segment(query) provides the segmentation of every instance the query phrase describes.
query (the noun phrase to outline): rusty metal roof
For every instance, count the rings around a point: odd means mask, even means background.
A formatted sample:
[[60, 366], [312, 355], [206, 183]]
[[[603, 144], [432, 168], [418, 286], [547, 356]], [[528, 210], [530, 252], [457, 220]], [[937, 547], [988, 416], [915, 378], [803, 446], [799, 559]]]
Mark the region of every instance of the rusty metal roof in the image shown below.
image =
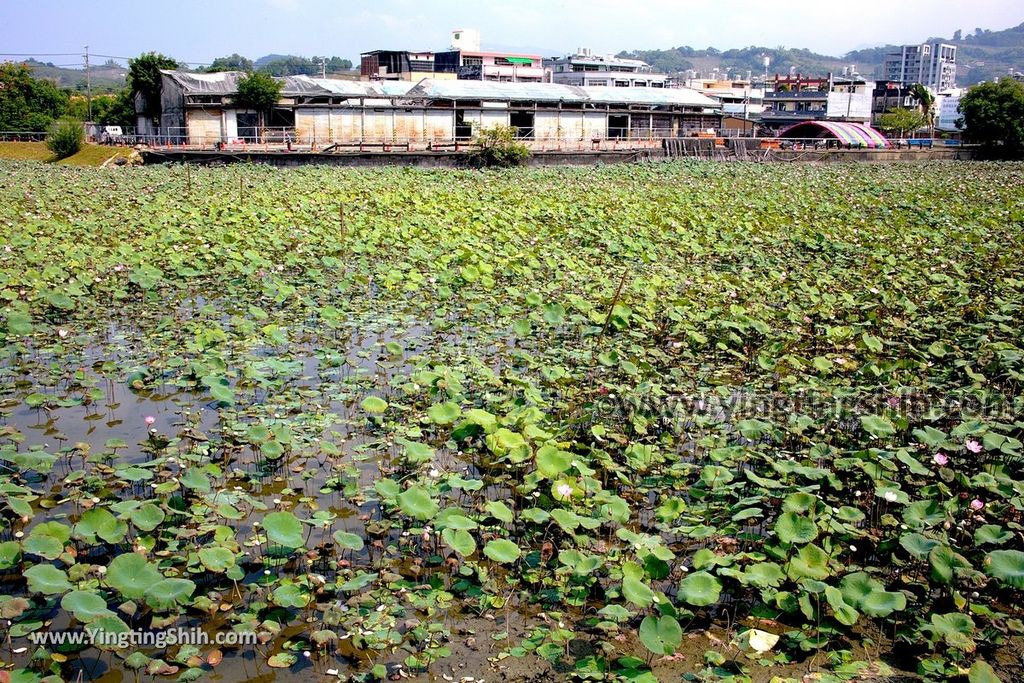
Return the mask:
[[492, 81], [423, 79], [407, 93], [407, 97], [412, 98], [458, 100], [535, 101], [616, 104], [642, 104], [654, 106], [683, 106], [707, 108], [721, 108], [720, 103], [691, 89], [685, 88], [614, 87], [576, 86], [548, 83], [498, 82]]
[[[675, 88], [571, 86], [561, 84], [432, 79], [427, 78], [415, 83], [408, 81], [362, 81], [314, 78], [302, 75], [277, 78], [282, 82], [282, 96], [308, 95], [336, 96], [352, 98], [423, 100], [474, 100], [514, 102], [555, 102], [690, 107], [708, 109], [721, 109], [720, 103], [692, 89]], [[205, 74], [166, 70], [162, 74], [172, 79], [189, 95], [230, 95], [237, 92], [237, 83], [246, 73], [236, 71]]]

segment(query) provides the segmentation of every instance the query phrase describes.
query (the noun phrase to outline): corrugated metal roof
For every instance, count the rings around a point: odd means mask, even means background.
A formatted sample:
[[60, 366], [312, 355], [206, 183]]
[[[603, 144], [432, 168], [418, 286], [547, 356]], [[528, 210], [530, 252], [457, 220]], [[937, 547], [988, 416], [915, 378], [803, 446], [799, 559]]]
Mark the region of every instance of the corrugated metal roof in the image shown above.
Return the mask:
[[532, 83], [461, 80], [444, 80], [424, 79], [406, 94], [410, 98], [464, 100], [517, 101], [540, 101], [589, 102], [607, 104], [644, 104], [657, 106], [672, 105], [712, 108], [721, 108], [720, 103], [691, 89], [681, 88], [662, 88], [630, 87], [626, 88], [589, 86], [585, 87], [546, 83]]
[[[355, 98], [369, 97], [382, 98], [402, 96], [416, 84], [411, 81], [360, 81], [340, 79], [323, 79], [302, 75], [275, 77], [282, 85], [282, 96], [307, 95], [337, 96]], [[174, 80], [188, 95], [231, 95], [236, 93], [238, 81], [246, 76], [245, 72], [235, 71], [208, 73], [195, 73], [163, 69], [162, 73]]]
[[488, 81], [431, 79], [427, 78], [421, 81], [406, 94], [410, 98], [463, 100], [524, 101], [581, 101], [587, 99], [584, 90], [579, 87], [545, 83], [520, 83]]
[[365, 97], [373, 97], [377, 98], [403, 95], [416, 84], [410, 81], [361, 81], [338, 79], [323, 79], [301, 75], [284, 77], [283, 94], [316, 95], [326, 95], [352, 97], [356, 98]]
[[687, 88], [616, 87], [587, 86], [582, 88], [588, 96], [588, 101], [604, 103], [646, 104], [655, 105], [671, 105], [713, 108], [721, 108], [721, 103], [694, 90]]
[[[282, 94], [286, 96], [305, 95], [319, 95], [355, 98], [376, 98], [466, 100], [588, 103], [663, 106], [682, 106], [719, 109], [722, 104], [689, 88], [675, 88], [571, 86], [561, 84], [432, 79], [427, 78], [415, 83], [408, 81], [359, 81], [336, 79], [322, 79], [301, 75], [278, 78], [282, 83]], [[237, 92], [237, 81], [247, 74], [238, 71], [203, 74], [167, 70], [162, 72], [177, 82], [188, 95], [207, 94], [230, 95]]]

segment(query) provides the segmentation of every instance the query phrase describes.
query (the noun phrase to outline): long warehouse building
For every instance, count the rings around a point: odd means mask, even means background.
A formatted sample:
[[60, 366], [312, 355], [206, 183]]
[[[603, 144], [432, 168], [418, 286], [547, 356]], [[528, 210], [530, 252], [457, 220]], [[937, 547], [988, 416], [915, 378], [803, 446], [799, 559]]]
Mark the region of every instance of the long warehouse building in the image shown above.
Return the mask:
[[410, 143], [427, 146], [472, 139], [476, 129], [498, 125], [514, 126], [517, 137], [528, 143], [549, 145], [557, 142], [649, 140], [653, 138], [686, 137], [718, 129], [721, 122], [721, 104], [689, 88], [585, 87], [543, 83], [514, 83], [458, 80], [384, 81], [359, 81], [291, 76], [282, 78], [281, 98], [269, 112], [256, 112], [236, 104], [238, 81], [246, 75], [240, 71], [203, 74], [163, 70], [159, 117], [150, 118], [145, 112], [152, 110], [140, 95], [136, 99], [140, 133], [190, 145], [207, 146], [245, 142], [288, 142], [316, 147], [353, 144]]

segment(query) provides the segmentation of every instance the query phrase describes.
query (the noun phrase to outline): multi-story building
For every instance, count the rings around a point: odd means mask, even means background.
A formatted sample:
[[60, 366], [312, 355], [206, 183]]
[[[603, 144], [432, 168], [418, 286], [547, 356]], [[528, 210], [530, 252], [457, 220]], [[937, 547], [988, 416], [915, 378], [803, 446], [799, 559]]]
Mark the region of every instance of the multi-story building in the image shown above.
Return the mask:
[[595, 55], [587, 48], [580, 48], [575, 54], [544, 60], [543, 64], [550, 72], [552, 81], [559, 84], [578, 86], [639, 87], [667, 87], [669, 79], [667, 75], [654, 72], [650, 65], [642, 61], [611, 56]]
[[956, 74], [956, 62], [957, 46], [943, 43], [926, 43], [918, 45], [905, 45], [887, 55], [884, 64], [884, 76], [887, 80], [909, 85], [920, 83], [937, 92], [955, 88]]
[[961, 131], [961, 114], [959, 110], [959, 105], [965, 90], [959, 88], [955, 88], [950, 90], [938, 93], [936, 100], [936, 111], [935, 128], [945, 133], [957, 133]]
[[545, 74], [542, 57], [537, 55], [504, 52], [480, 51], [480, 32], [473, 29], [457, 29], [452, 32], [451, 49], [442, 52], [397, 50], [377, 50], [361, 54], [361, 80], [392, 80], [413, 81], [425, 78], [496, 81], [507, 82], [543, 82]]
[[766, 93], [764, 97], [765, 108], [761, 116], [761, 122], [768, 126], [780, 127], [808, 120], [822, 120], [826, 118], [829, 100], [829, 92], [825, 90], [785, 90]]
[[831, 84], [828, 94], [826, 113], [826, 118], [850, 122], [870, 123], [872, 119], [873, 97], [876, 84], [861, 77], [853, 67], [849, 70], [844, 68], [842, 76], [830, 76]]
[[827, 90], [829, 86], [829, 79], [826, 77], [810, 77], [797, 73], [784, 76], [776, 74], [774, 79], [769, 79], [768, 85], [769, 89], [777, 92], [790, 91], [794, 92], [809, 91]]
[[434, 53], [429, 51], [387, 50], [377, 50], [361, 54], [360, 71], [361, 80], [396, 80], [409, 81], [433, 76], [434, 70]]
[[750, 80], [721, 80], [714, 78], [707, 79], [699, 78], [690, 78], [683, 81], [682, 85], [695, 90], [722, 103], [723, 107], [723, 113], [745, 119], [758, 118], [765, 108], [763, 87], [754, 87]]
[[542, 57], [538, 55], [502, 52], [486, 52], [478, 50], [454, 49], [449, 51], [434, 53], [434, 72], [442, 77], [449, 74], [460, 80], [472, 80], [537, 83], [543, 82], [545, 73]]

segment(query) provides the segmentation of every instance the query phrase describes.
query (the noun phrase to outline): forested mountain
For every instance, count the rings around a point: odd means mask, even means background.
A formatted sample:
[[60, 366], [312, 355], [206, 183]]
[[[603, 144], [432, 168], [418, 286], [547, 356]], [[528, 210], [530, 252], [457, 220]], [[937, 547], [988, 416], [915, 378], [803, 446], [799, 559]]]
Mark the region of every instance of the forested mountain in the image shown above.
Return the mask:
[[[754, 46], [722, 51], [714, 48], [700, 49], [686, 46], [664, 50], [636, 50], [621, 52], [620, 56], [642, 59], [661, 71], [673, 74], [691, 69], [706, 74], [717, 68], [730, 74], [763, 73], [763, 57], [771, 58], [770, 73], [786, 73], [792, 68], [803, 74], [823, 75], [829, 72], [838, 73], [845, 66], [856, 65], [859, 72], [867, 76], [880, 77], [885, 55], [895, 46], [883, 46], [853, 51], [841, 56], [832, 56], [815, 53], [805, 49], [788, 48], [781, 46], [775, 48]], [[998, 31], [976, 28], [969, 34], [958, 30], [952, 38], [931, 37], [919, 42], [942, 41], [958, 45], [958, 84], [969, 85], [1006, 74], [1010, 69], [1024, 70], [1024, 22], [1018, 26]], [[914, 42], [914, 38], [908, 38], [908, 43]]]

